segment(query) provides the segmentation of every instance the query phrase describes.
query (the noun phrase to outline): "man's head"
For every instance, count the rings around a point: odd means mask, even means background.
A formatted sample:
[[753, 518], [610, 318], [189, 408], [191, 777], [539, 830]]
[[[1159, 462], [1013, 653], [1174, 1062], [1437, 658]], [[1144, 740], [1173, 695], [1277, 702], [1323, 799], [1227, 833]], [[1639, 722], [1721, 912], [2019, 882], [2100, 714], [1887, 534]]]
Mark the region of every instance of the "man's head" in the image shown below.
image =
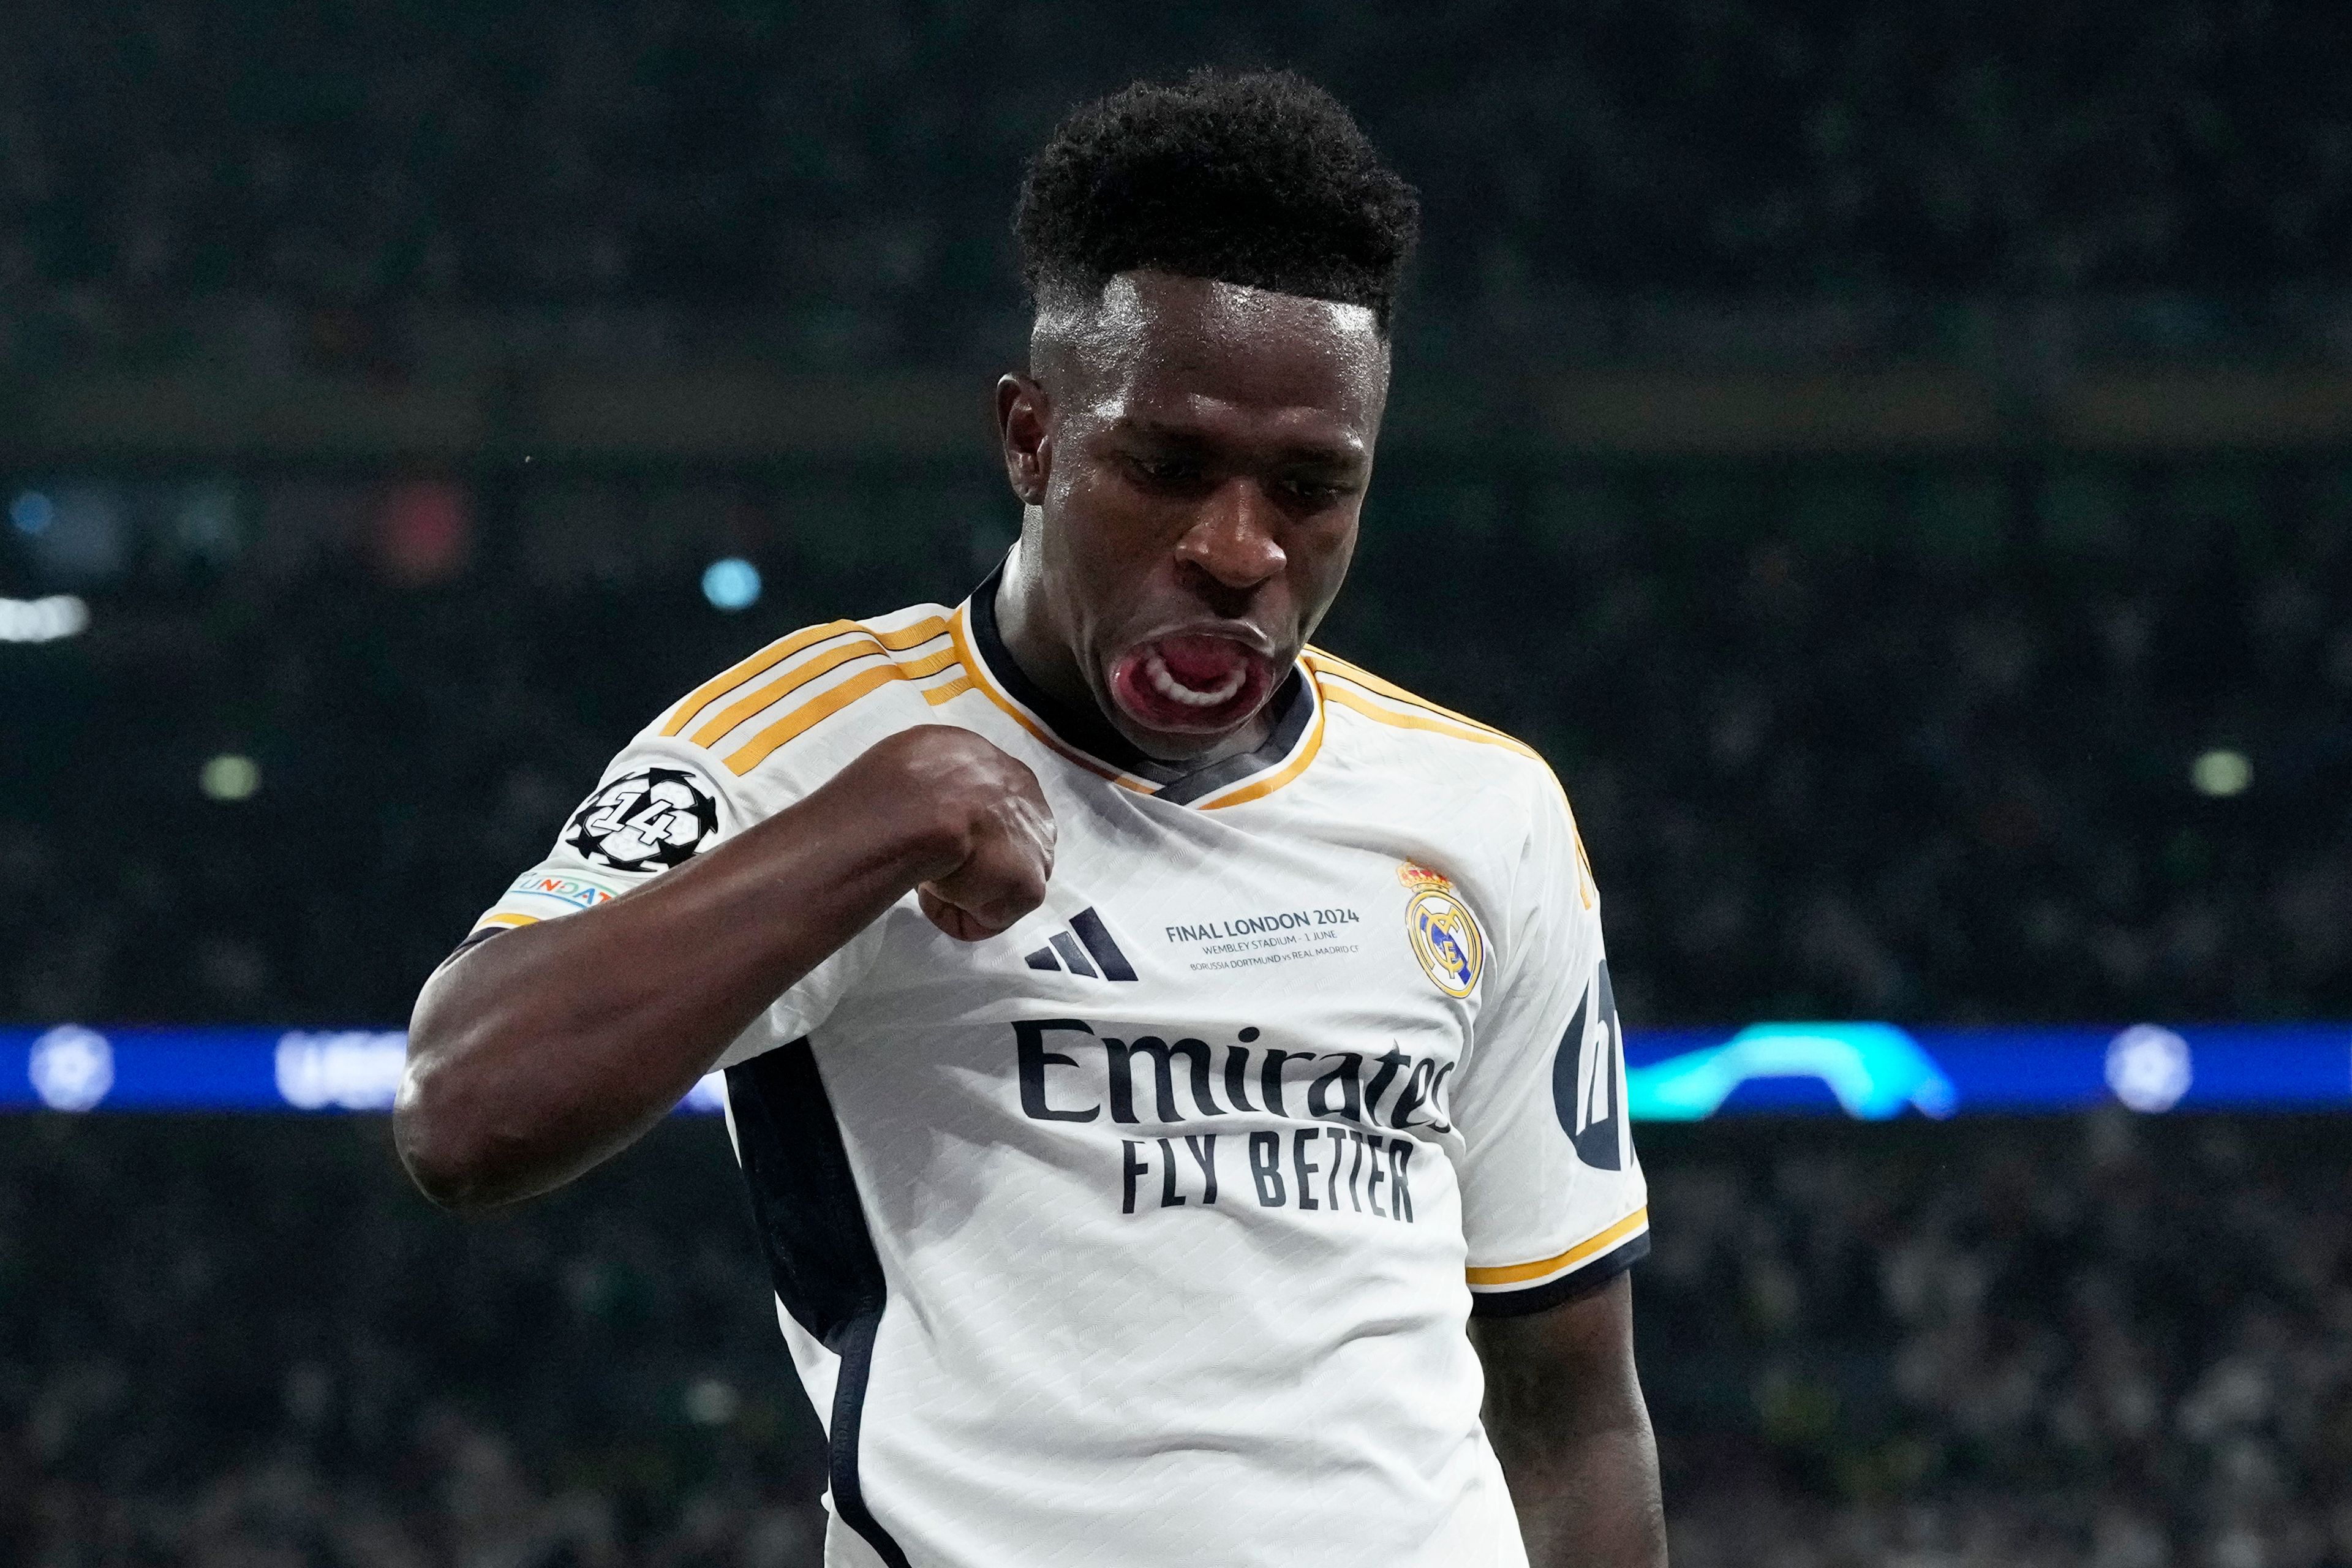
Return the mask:
[[1387, 391], [1389, 324], [1417, 226], [1417, 201], [1334, 99], [1289, 73], [1199, 74], [1176, 87], [1139, 85], [1076, 110], [1031, 164], [1015, 220], [1024, 274], [1037, 308], [1029, 374], [1004, 377], [997, 395], [1007, 473], [1027, 508], [1006, 631], [1048, 686], [1092, 700], [1145, 753], [1178, 763], [1234, 750], [1337, 592], [1349, 559]]

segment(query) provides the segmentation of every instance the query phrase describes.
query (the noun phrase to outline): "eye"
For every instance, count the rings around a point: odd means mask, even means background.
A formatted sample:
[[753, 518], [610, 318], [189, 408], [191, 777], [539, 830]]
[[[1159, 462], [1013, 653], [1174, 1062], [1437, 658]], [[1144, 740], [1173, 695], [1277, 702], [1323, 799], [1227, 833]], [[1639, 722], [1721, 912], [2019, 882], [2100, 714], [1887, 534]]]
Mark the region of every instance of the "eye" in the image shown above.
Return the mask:
[[1279, 499], [1302, 509], [1318, 510], [1334, 504], [1349, 492], [1349, 487], [1330, 481], [1299, 477], [1277, 480], [1276, 487]]
[[1191, 459], [1178, 457], [1153, 457], [1136, 455], [1128, 458], [1127, 464], [1136, 478], [1147, 487], [1157, 489], [1181, 489], [1198, 482], [1202, 473], [1199, 465]]

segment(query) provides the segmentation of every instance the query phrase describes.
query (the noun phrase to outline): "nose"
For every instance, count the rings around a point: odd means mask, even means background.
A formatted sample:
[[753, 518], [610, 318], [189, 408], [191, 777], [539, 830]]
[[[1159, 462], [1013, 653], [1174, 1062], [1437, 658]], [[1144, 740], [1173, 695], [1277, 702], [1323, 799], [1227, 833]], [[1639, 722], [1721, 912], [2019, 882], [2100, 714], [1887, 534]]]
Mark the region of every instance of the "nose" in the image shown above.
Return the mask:
[[1275, 532], [1279, 510], [1255, 480], [1238, 475], [1213, 491], [1203, 510], [1176, 545], [1176, 558], [1227, 589], [1244, 591], [1255, 588], [1279, 574], [1286, 565], [1286, 554]]

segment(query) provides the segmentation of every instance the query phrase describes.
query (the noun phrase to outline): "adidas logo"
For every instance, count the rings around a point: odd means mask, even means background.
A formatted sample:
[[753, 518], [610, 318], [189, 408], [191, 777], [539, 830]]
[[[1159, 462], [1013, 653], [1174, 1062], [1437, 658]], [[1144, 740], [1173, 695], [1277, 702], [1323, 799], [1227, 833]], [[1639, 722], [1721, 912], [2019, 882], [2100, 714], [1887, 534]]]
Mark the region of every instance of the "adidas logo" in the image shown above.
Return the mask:
[[1071, 917], [1067, 930], [1054, 934], [1048, 944], [1025, 956], [1024, 963], [1033, 970], [1056, 972], [1065, 970], [1078, 977], [1135, 983], [1139, 977], [1094, 910], [1090, 907]]

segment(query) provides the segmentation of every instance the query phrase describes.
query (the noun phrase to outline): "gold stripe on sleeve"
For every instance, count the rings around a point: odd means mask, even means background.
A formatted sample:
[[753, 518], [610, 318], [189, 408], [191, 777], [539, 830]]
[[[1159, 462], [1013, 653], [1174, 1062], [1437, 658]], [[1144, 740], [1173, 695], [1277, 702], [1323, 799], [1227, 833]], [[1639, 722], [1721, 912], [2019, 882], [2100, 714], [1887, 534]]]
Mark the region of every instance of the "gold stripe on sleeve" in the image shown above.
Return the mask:
[[1468, 727], [1507, 741], [1513, 739], [1497, 729], [1423, 698], [1349, 661], [1318, 648], [1307, 649], [1310, 665], [1324, 668], [1374, 693], [1412, 706]]
[[724, 760], [727, 767], [739, 776], [746, 774], [772, 753], [816, 724], [888, 683], [908, 679], [898, 666], [891, 664], [860, 673], [827, 689], [753, 736], [746, 744]]
[[908, 679], [922, 679], [960, 664], [956, 648], [951, 646], [915, 659], [896, 661], [903, 675]]
[[871, 633], [884, 647], [894, 652], [904, 652], [945, 634], [948, 629], [948, 622], [944, 617], [931, 616], [895, 631], [876, 631]]
[[1526, 745], [1500, 732], [1438, 717], [1432, 710], [1403, 712], [1385, 706], [1348, 689], [1351, 678], [1333, 677], [1318, 682], [1324, 698], [1381, 723], [1399, 728], [1425, 731], [1478, 743], [1498, 746], [1539, 761], [1538, 754]]
[[1523, 1264], [1491, 1268], [1467, 1268], [1467, 1281], [1473, 1286], [1500, 1286], [1538, 1280], [1565, 1272], [1603, 1252], [1647, 1226], [1648, 1217], [1646, 1206], [1554, 1258]]
[[[840, 620], [803, 629], [779, 640], [698, 689], [680, 704], [660, 731], [666, 736], [677, 737], [711, 705], [753, 681], [793, 656], [821, 643], [851, 633], [862, 634], [861, 641], [877, 644], [893, 653], [902, 652], [945, 635], [949, 623], [941, 616], [930, 616], [897, 630], [877, 632], [853, 621]], [[697, 734], [697, 743], [709, 743], [700, 737], [723, 735], [733, 722], [713, 732], [708, 724]], [[770, 692], [760, 707], [782, 699], [793, 687]], [[813, 679], [824, 669], [812, 669], [804, 679]], [[755, 706], [740, 716], [746, 717], [760, 710]], [[732, 713], [742, 708], [740, 701], [728, 710]], [[827, 670], [843, 660], [824, 666]]]
[[782, 701], [801, 688], [845, 664], [862, 658], [887, 658], [887, 652], [870, 637], [861, 637], [797, 664], [776, 681], [757, 689], [723, 709], [688, 737], [694, 744], [707, 747], [754, 716]]
[[926, 701], [934, 706], [940, 706], [973, 689], [975, 684], [969, 673], [961, 673], [951, 679], [925, 689], [922, 694]]
[[708, 706], [753, 680], [789, 658], [818, 643], [859, 629], [855, 623], [841, 620], [803, 629], [777, 641], [701, 686], [682, 701], [661, 729], [664, 736], [677, 737]]
[[[734, 703], [697, 731], [690, 739], [696, 744], [708, 747], [746, 721], [775, 705], [820, 677], [843, 665], [863, 658], [887, 657], [877, 638], [865, 637], [828, 651], [799, 665], [773, 683]], [[950, 646], [917, 659], [898, 661], [898, 667], [906, 679], [922, 679], [957, 663], [956, 650]]]

